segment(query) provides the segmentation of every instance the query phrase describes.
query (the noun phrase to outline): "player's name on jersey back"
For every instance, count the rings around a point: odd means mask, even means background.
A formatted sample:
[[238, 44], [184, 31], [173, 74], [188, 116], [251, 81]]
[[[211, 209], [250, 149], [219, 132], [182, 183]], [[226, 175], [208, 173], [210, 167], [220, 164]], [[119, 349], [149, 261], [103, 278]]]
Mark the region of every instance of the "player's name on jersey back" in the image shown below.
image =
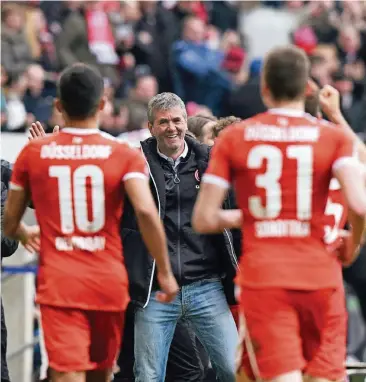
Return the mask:
[[112, 153], [112, 146], [108, 145], [100, 145], [96, 144], [92, 145], [84, 144], [72, 144], [64, 145], [56, 144], [56, 142], [52, 142], [52, 143], [42, 146], [40, 155], [41, 159], [55, 159], [76, 160], [99, 159], [105, 159], [109, 158]]
[[282, 127], [271, 125], [258, 124], [254, 125], [250, 125], [245, 128], [245, 140], [250, 141], [258, 141], [281, 142], [316, 142], [319, 138], [320, 132], [318, 127], [310, 126]]
[[296, 238], [306, 237], [310, 236], [311, 232], [310, 224], [309, 222], [294, 220], [284, 220], [268, 220], [255, 222], [255, 233], [256, 237], [261, 238], [286, 237], [298, 237]]
[[72, 251], [76, 249], [88, 251], [92, 252], [104, 250], [106, 243], [106, 238], [102, 236], [88, 236], [84, 237], [76, 236], [71, 236], [69, 237], [56, 237], [55, 242], [55, 246], [57, 250], [62, 251]]

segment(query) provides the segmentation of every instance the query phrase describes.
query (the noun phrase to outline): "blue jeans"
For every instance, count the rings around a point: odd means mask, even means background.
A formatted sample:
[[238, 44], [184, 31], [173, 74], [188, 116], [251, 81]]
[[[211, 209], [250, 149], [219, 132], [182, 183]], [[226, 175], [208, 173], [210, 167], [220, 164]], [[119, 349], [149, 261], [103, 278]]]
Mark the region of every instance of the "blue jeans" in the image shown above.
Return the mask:
[[135, 382], [164, 382], [169, 350], [177, 322], [182, 318], [188, 321], [206, 350], [220, 382], [235, 382], [235, 354], [238, 341], [238, 335], [235, 323], [225, 297], [222, 284], [219, 279], [199, 281], [182, 287], [174, 301], [169, 304], [164, 304], [157, 301], [153, 292], [150, 301], [146, 308], [138, 308], [135, 314], [135, 363], [134, 368]]

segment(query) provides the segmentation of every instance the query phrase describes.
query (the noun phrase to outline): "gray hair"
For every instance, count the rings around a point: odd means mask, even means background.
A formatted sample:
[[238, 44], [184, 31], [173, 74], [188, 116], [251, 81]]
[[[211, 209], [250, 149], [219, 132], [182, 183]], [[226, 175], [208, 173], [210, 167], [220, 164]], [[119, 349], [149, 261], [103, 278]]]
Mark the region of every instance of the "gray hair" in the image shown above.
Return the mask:
[[187, 120], [187, 113], [185, 105], [181, 98], [173, 93], [166, 92], [155, 95], [149, 102], [148, 105], [148, 121], [153, 124], [155, 117], [154, 115], [156, 111], [163, 110], [168, 110], [176, 107], [181, 108], [184, 119]]

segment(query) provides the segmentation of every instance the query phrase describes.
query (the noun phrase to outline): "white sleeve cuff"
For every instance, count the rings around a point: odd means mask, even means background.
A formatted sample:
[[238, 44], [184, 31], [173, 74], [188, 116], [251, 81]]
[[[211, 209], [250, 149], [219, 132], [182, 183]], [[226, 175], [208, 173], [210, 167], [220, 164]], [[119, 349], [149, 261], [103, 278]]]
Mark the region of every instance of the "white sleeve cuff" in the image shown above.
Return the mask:
[[230, 187], [230, 183], [225, 179], [221, 177], [215, 175], [209, 174], [205, 174], [202, 178], [202, 182], [216, 185], [222, 188], [227, 189]]
[[122, 180], [125, 181], [135, 178], [140, 179], [147, 180], [148, 178], [144, 173], [136, 172], [132, 172], [125, 174], [125, 175]]
[[360, 166], [360, 163], [357, 158], [353, 157], [342, 157], [340, 158], [339, 158], [333, 163], [332, 170], [335, 171], [341, 167], [345, 165]]
[[9, 189], [14, 190], [22, 190], [25, 189], [21, 186], [12, 182], [9, 182]]

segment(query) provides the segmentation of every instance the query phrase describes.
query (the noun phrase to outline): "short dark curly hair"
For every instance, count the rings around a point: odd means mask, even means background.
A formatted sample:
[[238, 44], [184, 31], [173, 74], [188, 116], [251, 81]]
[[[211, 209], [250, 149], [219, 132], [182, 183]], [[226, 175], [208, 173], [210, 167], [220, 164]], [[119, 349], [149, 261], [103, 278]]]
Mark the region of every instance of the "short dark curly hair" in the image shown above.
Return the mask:
[[237, 117], [233, 116], [227, 116], [229, 117], [224, 117], [219, 119], [213, 127], [212, 129], [214, 138], [217, 138], [221, 131], [227, 127], [228, 126], [241, 121], [241, 119]]

